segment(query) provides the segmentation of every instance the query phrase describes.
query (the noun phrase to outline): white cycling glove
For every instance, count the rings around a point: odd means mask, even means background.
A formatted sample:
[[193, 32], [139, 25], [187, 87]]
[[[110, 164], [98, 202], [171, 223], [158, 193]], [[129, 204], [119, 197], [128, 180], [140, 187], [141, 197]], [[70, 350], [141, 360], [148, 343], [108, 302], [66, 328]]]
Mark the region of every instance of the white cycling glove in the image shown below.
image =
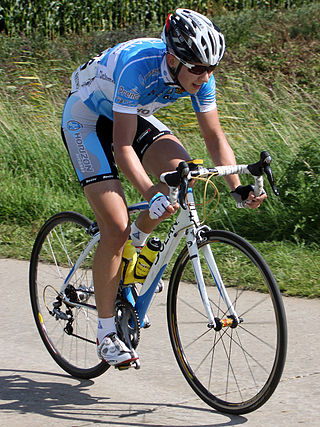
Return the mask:
[[149, 215], [151, 219], [157, 219], [161, 217], [164, 213], [165, 212], [167, 207], [171, 205], [167, 197], [163, 194], [159, 192], [154, 196], [152, 198], [149, 202]]

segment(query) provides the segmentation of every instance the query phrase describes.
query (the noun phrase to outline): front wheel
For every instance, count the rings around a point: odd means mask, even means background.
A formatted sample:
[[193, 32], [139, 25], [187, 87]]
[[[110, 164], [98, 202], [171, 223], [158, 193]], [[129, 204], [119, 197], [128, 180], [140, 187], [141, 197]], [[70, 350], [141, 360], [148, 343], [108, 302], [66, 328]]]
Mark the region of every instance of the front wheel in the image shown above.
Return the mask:
[[[214, 315], [230, 325], [219, 330], [211, 328], [195, 281], [187, 246], [183, 249], [176, 262], [171, 275], [168, 292], [167, 311], [169, 332], [172, 346], [176, 359], [183, 374], [190, 385], [203, 401], [219, 411], [234, 414], [244, 414], [257, 409], [269, 399], [279, 382], [285, 363], [287, 339], [286, 319], [280, 291], [269, 267], [256, 249], [242, 238], [232, 233], [224, 231], [211, 231], [206, 233], [199, 247], [199, 254], [207, 291]], [[228, 323], [229, 311], [216, 285], [212, 267], [206, 262], [201, 249], [204, 245], [210, 245], [217, 266], [233, 306], [241, 322], [237, 325]]]
[[96, 377], [106, 371], [110, 367], [107, 363], [99, 361], [96, 352], [97, 311], [96, 310], [91, 267], [94, 250], [89, 253], [75, 273], [65, 291], [71, 301], [75, 301], [84, 305], [75, 307], [65, 302], [60, 295], [60, 289], [79, 256], [91, 238], [87, 231], [92, 222], [82, 215], [74, 212], [62, 212], [51, 217], [43, 226], [39, 232], [34, 245], [30, 261], [29, 282], [30, 296], [34, 318], [42, 340], [51, 355], [61, 368], [73, 376], [86, 379]]

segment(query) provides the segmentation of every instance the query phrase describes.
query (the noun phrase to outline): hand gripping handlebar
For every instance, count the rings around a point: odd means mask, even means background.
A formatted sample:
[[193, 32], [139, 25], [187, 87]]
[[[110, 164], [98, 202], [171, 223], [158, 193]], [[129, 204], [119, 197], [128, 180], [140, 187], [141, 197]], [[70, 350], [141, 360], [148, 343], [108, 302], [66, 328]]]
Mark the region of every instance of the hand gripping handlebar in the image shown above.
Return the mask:
[[200, 176], [204, 177], [212, 175], [219, 176], [226, 176], [234, 174], [250, 174], [254, 177], [255, 181], [254, 191], [257, 196], [262, 194], [264, 192], [263, 185], [263, 174], [266, 174], [270, 185], [275, 195], [279, 197], [279, 193], [275, 185], [273, 174], [270, 164], [272, 160], [271, 156], [268, 151], [262, 151], [260, 154], [260, 160], [255, 163], [247, 165], [241, 165], [219, 166], [207, 169], [202, 166], [193, 168], [185, 162], [180, 162], [176, 170], [176, 171], [161, 173], [160, 181], [168, 185], [170, 192], [169, 198], [172, 204], [178, 201], [183, 209], [186, 209], [185, 199], [188, 186], [188, 181], [192, 179]]
[[188, 182], [190, 178], [189, 175], [190, 170], [189, 169], [189, 165], [185, 162], [180, 162], [176, 170], [176, 171], [162, 173], [160, 177], [160, 181], [168, 185], [170, 190], [169, 199], [171, 203], [175, 204], [178, 200], [180, 205], [183, 209], [186, 209], [186, 205], [185, 200], [188, 186]]

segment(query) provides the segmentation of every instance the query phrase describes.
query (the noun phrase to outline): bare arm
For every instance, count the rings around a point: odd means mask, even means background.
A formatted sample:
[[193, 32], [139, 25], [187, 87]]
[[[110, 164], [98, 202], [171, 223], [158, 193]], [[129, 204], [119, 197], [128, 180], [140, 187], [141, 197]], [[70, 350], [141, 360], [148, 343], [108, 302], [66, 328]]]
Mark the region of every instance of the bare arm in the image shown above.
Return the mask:
[[145, 171], [137, 155], [132, 147], [133, 140], [135, 136], [137, 128], [137, 116], [132, 114], [127, 114], [114, 112], [113, 134], [114, 150], [115, 159], [118, 166], [128, 179], [146, 200], [150, 200], [157, 192], [152, 182]]
[[[231, 165], [236, 164], [236, 160], [233, 151], [228, 142], [221, 127], [218, 115], [217, 109], [204, 113], [196, 113], [199, 125], [208, 150], [213, 161], [216, 166], [221, 165]], [[248, 198], [248, 205], [252, 208], [258, 207], [267, 196], [264, 194], [258, 197], [254, 196], [253, 192], [251, 192]], [[232, 175], [225, 178], [227, 183], [232, 191], [236, 189], [241, 184], [238, 175]]]
[[[213, 161], [216, 166], [223, 165], [232, 165], [237, 163], [232, 149], [228, 143], [220, 124], [217, 109], [215, 109], [205, 113], [196, 113], [200, 128], [210, 155]], [[225, 178], [231, 190], [234, 190], [240, 183], [238, 175], [233, 175]]]

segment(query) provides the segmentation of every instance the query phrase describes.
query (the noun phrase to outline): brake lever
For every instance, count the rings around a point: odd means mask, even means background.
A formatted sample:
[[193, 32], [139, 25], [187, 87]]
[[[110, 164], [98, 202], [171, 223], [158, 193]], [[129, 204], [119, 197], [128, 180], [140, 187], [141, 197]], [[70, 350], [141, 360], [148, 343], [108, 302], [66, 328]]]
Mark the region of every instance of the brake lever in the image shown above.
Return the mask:
[[280, 194], [276, 186], [275, 185], [272, 169], [271, 168], [268, 164], [264, 166], [264, 171], [266, 174], [270, 185], [273, 191], [276, 196], [279, 196]]
[[180, 186], [179, 196], [178, 197], [180, 206], [185, 210], [187, 206], [185, 201], [186, 199], [187, 190], [188, 186], [188, 178], [186, 177], [182, 177], [181, 183]]
[[279, 192], [275, 184], [272, 169], [270, 165], [272, 160], [272, 158], [268, 151], [262, 151], [260, 155], [260, 159], [262, 163], [263, 167], [263, 171], [264, 171], [268, 179], [270, 185], [273, 191], [276, 196], [279, 196]]
[[186, 162], [180, 162], [177, 168], [177, 170], [180, 176], [180, 188], [179, 195], [178, 197], [180, 206], [184, 209], [186, 209], [186, 201], [185, 203], [188, 186], [188, 182], [189, 166]]
[[273, 191], [276, 196], [279, 196], [279, 192], [276, 186], [275, 185], [274, 179], [272, 171], [270, 164], [272, 160], [271, 156], [268, 151], [262, 151], [260, 154], [260, 159], [257, 163], [249, 165], [248, 164], [248, 168], [251, 174], [255, 176], [260, 176], [264, 174], [262, 173], [266, 173], [269, 183]]

